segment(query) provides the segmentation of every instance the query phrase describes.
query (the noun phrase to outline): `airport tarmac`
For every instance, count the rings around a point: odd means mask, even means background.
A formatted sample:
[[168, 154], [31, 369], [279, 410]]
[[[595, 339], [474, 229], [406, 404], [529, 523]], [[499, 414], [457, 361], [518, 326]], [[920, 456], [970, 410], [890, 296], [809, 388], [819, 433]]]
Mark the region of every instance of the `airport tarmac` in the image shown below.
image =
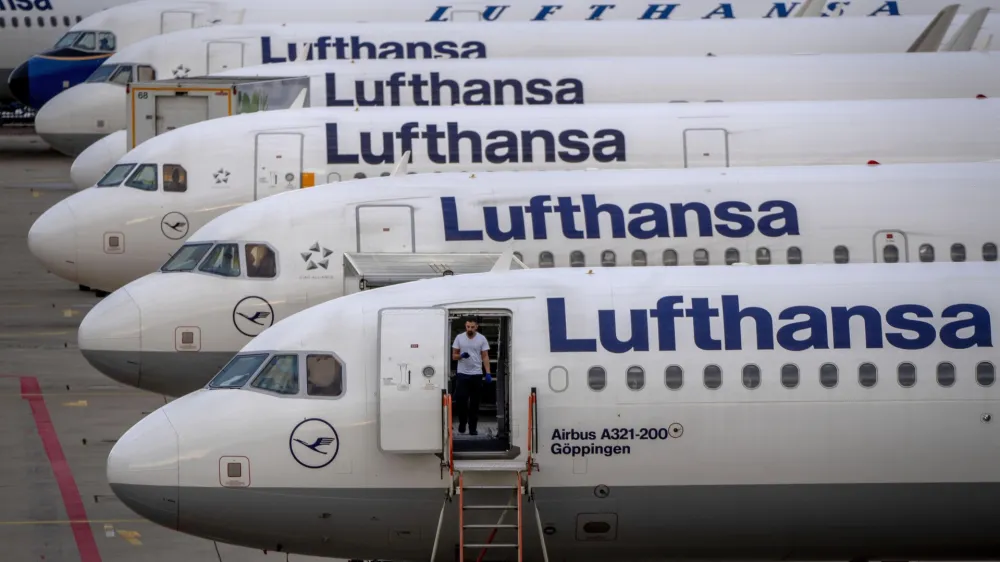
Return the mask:
[[48, 273], [27, 249], [26, 236], [33, 221], [51, 205], [74, 192], [68, 176], [72, 160], [50, 150], [35, 135], [0, 133], [0, 283], [0, 548], [0, 560], [14, 562], [117, 562], [121, 561], [166, 562], [245, 562], [332, 560], [247, 549], [196, 538], [163, 528], [140, 518], [116, 499], [107, 483], [105, 469], [106, 457], [116, 439], [138, 420], [164, 403], [164, 397], [121, 385], [96, 372], [79, 354], [76, 343], [79, 322], [99, 299]]

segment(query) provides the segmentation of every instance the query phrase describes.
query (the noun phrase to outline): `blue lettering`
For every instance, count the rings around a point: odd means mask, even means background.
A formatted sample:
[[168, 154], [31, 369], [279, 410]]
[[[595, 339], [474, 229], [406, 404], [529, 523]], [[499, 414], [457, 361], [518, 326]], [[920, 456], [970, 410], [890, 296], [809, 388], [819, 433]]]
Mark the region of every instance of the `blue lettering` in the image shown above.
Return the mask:
[[647, 315], [645, 310], [630, 310], [631, 335], [628, 341], [623, 341], [618, 338], [614, 310], [600, 310], [598, 314], [599, 328], [599, 334], [601, 345], [604, 349], [613, 353], [624, 353], [630, 351], [649, 351]]
[[615, 5], [611, 4], [596, 4], [589, 7], [594, 11], [585, 19], [589, 20], [600, 20], [602, 15], [606, 10], [615, 8]]
[[[942, 313], [942, 318], [957, 318], [959, 314], [968, 313], [971, 317], [950, 322], [942, 327], [940, 331], [940, 338], [943, 344], [954, 349], [967, 349], [973, 347], [992, 347], [991, 323], [989, 312], [982, 306], [973, 304], [957, 304], [946, 307]], [[959, 331], [964, 329], [971, 329], [972, 333], [965, 336], [959, 335]]]
[[[455, 197], [441, 197], [442, 214], [444, 223], [445, 237], [446, 241], [456, 241], [483, 240], [483, 235], [482, 231], [474, 230], [461, 230], [459, 226], [457, 206]], [[523, 217], [521, 217], [521, 228], [523, 236]], [[512, 211], [512, 224], [514, 221]]]
[[884, 4], [868, 15], [871, 16], [876, 16], [882, 14], [892, 16], [899, 16], [900, 14], [897, 1], [893, 0], [887, 0]]
[[561, 298], [547, 298], [547, 309], [549, 329], [550, 352], [596, 352], [596, 339], [569, 339], [567, 335], [567, 327], [565, 299]]
[[926, 322], [906, 317], [907, 314], [911, 314], [918, 318], [930, 318], [934, 316], [929, 308], [921, 305], [909, 304], [891, 307], [886, 313], [885, 318], [887, 324], [894, 328], [914, 332], [917, 337], [907, 338], [901, 333], [894, 332], [885, 334], [887, 341], [895, 347], [908, 350], [922, 349], [930, 346], [936, 340], [936, 332], [933, 326]]
[[717, 15], [722, 16], [722, 19], [731, 19], [735, 17], [732, 10], [732, 5], [728, 3], [721, 3], [718, 7], [700, 19], [711, 19], [712, 17]]
[[780, 18], [788, 17], [800, 4], [799, 2], [792, 2], [790, 6], [783, 2], [774, 2], [773, 7], [766, 14], [763, 18], [771, 18], [774, 13]]
[[671, 14], [680, 4], [649, 4], [648, 8], [638, 19], [642, 20], [657, 19], [664, 20], [669, 18]]
[[543, 5], [540, 10], [536, 16], [532, 18], [532, 21], [545, 21], [547, 17], [563, 7], [562, 5]]

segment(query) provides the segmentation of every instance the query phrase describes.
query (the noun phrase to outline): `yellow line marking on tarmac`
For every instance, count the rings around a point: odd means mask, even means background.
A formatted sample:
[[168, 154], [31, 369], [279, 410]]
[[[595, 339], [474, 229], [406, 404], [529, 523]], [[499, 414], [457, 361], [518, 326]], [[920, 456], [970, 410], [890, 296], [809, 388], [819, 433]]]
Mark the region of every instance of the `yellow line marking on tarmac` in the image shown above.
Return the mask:
[[64, 309], [63, 312], [63, 316], [67, 318], [70, 318], [74, 316], [79, 314], [79, 311], [72, 309]]
[[71, 331], [50, 331], [46, 332], [24, 332], [16, 333], [12, 332], [4, 333], [0, 333], [0, 339], [7, 338], [15, 338], [34, 337], [49, 336], [64, 335], [71, 334]]
[[102, 524], [125, 523], [148, 523], [149, 521], [142, 519], [114, 519], [112, 520], [56, 520], [26, 521], [0, 521], [0, 526], [16, 526], [39, 525], [67, 525], [80, 523], [87, 524]]
[[138, 539], [141, 537], [141, 534], [135, 531], [131, 531], [120, 529], [116, 529], [117, 534], [134, 546], [142, 546], [142, 542]]
[[63, 406], [76, 407], [87, 407], [89, 403], [85, 400], [80, 400], [73, 402], [69, 402], [63, 403]]

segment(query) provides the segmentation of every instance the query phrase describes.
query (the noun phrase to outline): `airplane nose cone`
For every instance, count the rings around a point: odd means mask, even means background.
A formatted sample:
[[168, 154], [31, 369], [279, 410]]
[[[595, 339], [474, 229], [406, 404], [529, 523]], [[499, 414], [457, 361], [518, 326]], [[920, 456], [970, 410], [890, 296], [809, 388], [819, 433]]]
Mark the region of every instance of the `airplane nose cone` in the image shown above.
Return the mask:
[[119, 382], [134, 387], [139, 387], [141, 340], [141, 319], [140, 310], [135, 301], [125, 288], [120, 288], [106, 297], [85, 316], [78, 330], [78, 346], [83, 356], [92, 366], [103, 374]]
[[127, 151], [127, 131], [119, 130], [104, 137], [90, 145], [75, 159], [71, 167], [70, 174], [72, 183], [80, 190], [95, 185], [119, 160]]
[[171, 529], [178, 529], [179, 515], [178, 503], [179, 473], [179, 440], [176, 431], [162, 408], [148, 415], [127, 431], [112, 448], [107, 461], [107, 478], [113, 492], [121, 501], [140, 516]]
[[52, 273], [62, 278], [77, 283], [77, 268], [76, 219], [67, 201], [60, 201], [41, 215], [34, 223], [28, 232], [28, 247], [32, 254]]
[[29, 62], [26, 61], [13, 70], [10, 74], [8, 80], [8, 87], [13, 97], [25, 106], [31, 106], [30, 91]]

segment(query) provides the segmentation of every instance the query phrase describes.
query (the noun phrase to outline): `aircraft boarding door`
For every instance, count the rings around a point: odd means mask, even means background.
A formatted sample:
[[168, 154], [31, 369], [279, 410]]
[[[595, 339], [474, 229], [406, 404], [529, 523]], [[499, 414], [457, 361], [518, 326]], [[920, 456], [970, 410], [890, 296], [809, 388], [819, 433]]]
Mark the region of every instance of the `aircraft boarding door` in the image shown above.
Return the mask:
[[406, 205], [359, 205], [356, 210], [358, 245], [358, 253], [414, 253], [413, 207]]
[[723, 129], [687, 129], [683, 131], [684, 145], [684, 162], [685, 168], [704, 167], [729, 167], [728, 140], [727, 131]]
[[161, 13], [161, 35], [193, 28], [195, 15], [193, 12], [181, 11], [165, 11]]
[[908, 262], [908, 257], [907, 239], [905, 235], [902, 231], [888, 230], [883, 230], [876, 233], [874, 239], [874, 261], [877, 263], [891, 263]]
[[301, 133], [259, 133], [256, 138], [255, 168], [256, 170], [255, 199], [260, 199], [281, 192], [301, 188], [303, 137]]
[[443, 444], [442, 417], [442, 390], [447, 388], [447, 375], [450, 364], [447, 311], [442, 308], [414, 308], [410, 309], [384, 309], [379, 312], [378, 354], [379, 358], [378, 384], [379, 404], [379, 446], [382, 451], [402, 453], [437, 453], [442, 451]]
[[239, 68], [243, 67], [244, 44], [237, 42], [218, 42], [214, 41], [207, 44], [207, 62], [208, 74]]

